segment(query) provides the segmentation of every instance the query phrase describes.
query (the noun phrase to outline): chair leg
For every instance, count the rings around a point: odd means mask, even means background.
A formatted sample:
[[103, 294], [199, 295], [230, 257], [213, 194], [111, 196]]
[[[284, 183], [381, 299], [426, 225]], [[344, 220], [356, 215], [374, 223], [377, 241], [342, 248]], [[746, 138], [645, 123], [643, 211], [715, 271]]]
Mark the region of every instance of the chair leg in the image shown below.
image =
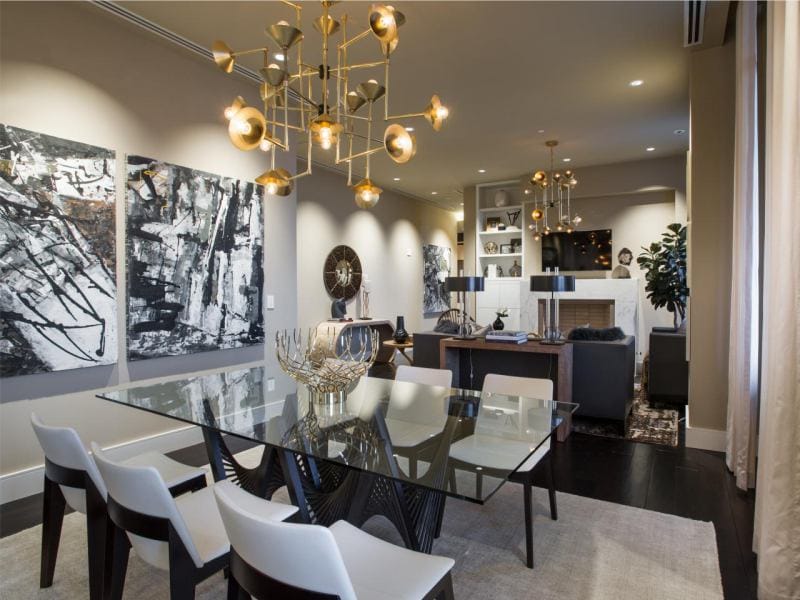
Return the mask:
[[126, 532], [116, 527], [109, 519], [106, 528], [107, 533], [105, 543], [106, 547], [104, 585], [105, 589], [105, 599], [110, 600], [121, 600], [123, 592], [127, 569], [130, 550], [130, 544]]
[[104, 500], [92, 482], [88, 481], [85, 489], [86, 497], [87, 542], [89, 582], [89, 594], [90, 600], [103, 600], [105, 592], [104, 578], [105, 574], [106, 543], [108, 519]]
[[43, 519], [40, 576], [40, 587], [44, 588], [52, 586], [66, 503], [65, 499], [59, 485], [44, 476]]
[[454, 593], [453, 588], [452, 577], [450, 573], [445, 576], [444, 588], [441, 595], [442, 600], [454, 600]]
[[555, 471], [554, 462], [551, 454], [548, 458], [549, 465], [547, 471], [549, 498], [551, 518], [553, 520], [558, 520], [558, 516], [556, 499], [555, 476]]
[[227, 596], [227, 600], [241, 600], [244, 591], [239, 585], [235, 578], [232, 574], [229, 574], [228, 579]]
[[534, 564], [533, 537], [532, 493], [532, 487], [531, 482], [527, 481], [523, 484], [524, 494], [525, 523], [526, 541], [526, 563], [528, 568], [533, 568]]

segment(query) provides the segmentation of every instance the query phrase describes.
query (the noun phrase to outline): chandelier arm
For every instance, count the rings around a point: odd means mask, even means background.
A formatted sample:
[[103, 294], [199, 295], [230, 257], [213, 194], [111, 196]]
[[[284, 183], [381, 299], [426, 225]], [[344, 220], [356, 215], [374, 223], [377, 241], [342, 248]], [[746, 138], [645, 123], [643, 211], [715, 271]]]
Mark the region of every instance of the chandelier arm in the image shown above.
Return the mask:
[[373, 152], [370, 151], [371, 139], [372, 124], [373, 110], [373, 106], [374, 102], [370, 100], [368, 110], [368, 116], [369, 120], [367, 124], [367, 140], [366, 169], [366, 179], [370, 179], [370, 157]]
[[301, 177], [312, 174], [312, 146], [311, 133], [309, 130], [308, 134], [307, 155], [306, 160], [307, 164], [306, 169], [304, 172], [296, 174], [288, 178], [292, 181]]
[[409, 118], [424, 117], [426, 113], [422, 112], [417, 113], [412, 113], [397, 115], [392, 115], [386, 116], [385, 120], [396, 120], [405, 118]]
[[257, 53], [262, 52], [266, 53], [269, 51], [269, 47], [263, 47], [259, 48], [256, 48], [242, 51], [232, 52], [230, 56], [233, 57], [238, 57]]
[[[368, 157], [375, 153], [380, 151], [383, 147], [378, 147], [376, 148], [372, 148], [368, 150], [349, 156], [341, 157], [337, 163], [338, 164], [345, 162], [349, 162], [355, 159], [363, 157]], [[369, 173], [367, 170], [367, 178], [369, 178]], [[364, 137], [363, 135], [358, 137]], [[367, 162], [369, 163], [369, 159]]]
[[322, 101], [323, 113], [328, 113], [328, 69], [329, 65], [328, 60], [328, 29], [327, 25], [329, 18], [329, 5], [325, 2], [323, 2], [323, 21], [326, 25], [322, 27], [323, 39], [323, 49], [322, 94]]
[[[349, 72], [345, 69], [343, 78], [337, 80], [337, 90], [339, 83], [343, 83], [344, 89], [344, 96], [337, 92], [337, 121], [341, 122], [341, 98], [346, 98], [348, 94], [349, 80]], [[347, 66], [347, 50], [337, 47], [337, 70]], [[343, 40], [347, 40], [347, 28], [348, 18], [346, 14], [341, 18]], [[337, 136], [336, 143], [335, 160], [337, 165], [340, 158], [341, 136]], [[350, 142], [352, 146], [352, 137], [350, 137]], [[348, 177], [348, 186], [349, 184], [349, 175]]]
[[385, 65], [388, 61], [384, 60], [380, 61], [356, 64], [347, 66], [338, 67], [330, 70], [331, 74], [336, 73], [343, 71], [348, 71], [367, 68], [372, 68]]
[[299, 22], [299, 16], [302, 9], [302, 7], [300, 4], [294, 3], [288, 0], [280, 0], [283, 4], [287, 5], [295, 9], [297, 13], [298, 19], [298, 24]]
[[371, 29], [367, 28], [366, 30], [360, 33], [349, 40], [345, 41], [338, 45], [339, 49], [344, 49], [348, 47], [354, 43], [366, 37], [371, 33]]
[[384, 62], [384, 82], [385, 86], [384, 103], [384, 122], [389, 120], [389, 77], [389, 53], [387, 49], [386, 58]]

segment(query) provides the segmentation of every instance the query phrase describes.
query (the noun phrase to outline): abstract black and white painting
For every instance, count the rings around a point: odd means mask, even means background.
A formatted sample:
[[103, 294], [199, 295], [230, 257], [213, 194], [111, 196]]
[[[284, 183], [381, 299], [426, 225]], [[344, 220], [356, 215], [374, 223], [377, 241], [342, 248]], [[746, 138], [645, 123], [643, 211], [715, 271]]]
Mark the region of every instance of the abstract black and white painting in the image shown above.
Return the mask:
[[423, 245], [423, 311], [426, 315], [443, 312], [450, 308], [450, 295], [445, 289], [445, 279], [450, 275], [451, 259], [451, 248], [432, 245]]
[[139, 156], [127, 156], [128, 360], [134, 360], [248, 346], [264, 342], [262, 305], [263, 283], [263, 188], [252, 183], [219, 176]]
[[0, 376], [4, 377], [111, 364], [117, 361], [115, 249], [115, 153], [110, 150], [6, 125], [0, 125]]

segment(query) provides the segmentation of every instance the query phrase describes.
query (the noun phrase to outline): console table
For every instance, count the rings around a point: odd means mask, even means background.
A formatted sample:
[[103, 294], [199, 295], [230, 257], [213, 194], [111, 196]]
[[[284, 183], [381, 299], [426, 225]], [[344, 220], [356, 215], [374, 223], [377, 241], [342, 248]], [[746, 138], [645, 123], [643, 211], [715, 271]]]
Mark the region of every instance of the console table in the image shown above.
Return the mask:
[[[451, 338], [444, 338], [439, 342], [440, 354], [440, 368], [452, 370], [453, 376], [453, 387], [477, 390], [482, 389], [484, 377], [490, 373], [502, 374], [515, 376], [548, 378], [554, 381], [554, 400], [561, 402], [572, 402], [573, 345], [568, 343], [561, 345], [548, 345], [533, 341], [517, 344], [501, 342], [488, 342], [484, 339], [466, 340]], [[562, 441], [570, 434], [571, 420], [558, 429], [557, 440]]]

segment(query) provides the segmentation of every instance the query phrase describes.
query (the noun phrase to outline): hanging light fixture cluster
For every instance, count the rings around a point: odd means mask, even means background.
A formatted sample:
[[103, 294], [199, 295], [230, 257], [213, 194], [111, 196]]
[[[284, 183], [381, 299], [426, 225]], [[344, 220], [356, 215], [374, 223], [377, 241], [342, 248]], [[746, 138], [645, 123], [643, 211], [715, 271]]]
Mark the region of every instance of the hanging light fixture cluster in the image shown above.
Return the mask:
[[[232, 73], [237, 57], [259, 53], [263, 56], [260, 91], [263, 109], [247, 106], [242, 97], [238, 97], [225, 110], [230, 140], [241, 150], [259, 149], [270, 154], [270, 168], [255, 179], [264, 186], [269, 194], [284, 196], [291, 194], [294, 180], [312, 172], [311, 150], [315, 146], [327, 151], [335, 147], [335, 164], [348, 163], [348, 184], [354, 191], [356, 204], [364, 209], [376, 206], [382, 191], [370, 178], [370, 157], [383, 149], [393, 161], [399, 164], [407, 163], [416, 153], [416, 138], [397, 122], [386, 127], [382, 141], [372, 139], [374, 104], [383, 98], [383, 122], [418, 117], [425, 118], [436, 132], [440, 130], [449, 112], [435, 94], [422, 112], [396, 115], [389, 114], [389, 78], [390, 56], [399, 43], [398, 30], [405, 22], [405, 16], [390, 5], [374, 4], [369, 8], [367, 29], [351, 37], [347, 34], [348, 16], [343, 14], [338, 20], [330, 16], [330, 9], [336, 2], [322, 1], [322, 15], [313, 21], [313, 26], [322, 36], [322, 63], [315, 67], [303, 61], [302, 5], [284, 0], [283, 4], [294, 10], [295, 26], [283, 20], [267, 27], [265, 33], [275, 46], [274, 52], [267, 47], [236, 52], [220, 40], [212, 45], [213, 58], [218, 67], [227, 73]], [[290, 151], [290, 130], [307, 138], [307, 166], [304, 172], [293, 175], [284, 169], [275, 167], [276, 150]], [[373, 62], [350, 64], [347, 55], [349, 46], [372, 35], [379, 43], [382, 58]], [[352, 88], [352, 78], [361, 70], [383, 68], [383, 84], [374, 79], [359, 82]], [[353, 185], [353, 161], [365, 158], [364, 177]], [[336, 53], [336, 67], [330, 64], [329, 55], [333, 49]], [[331, 40], [340, 32], [342, 39], [331, 48]], [[367, 115], [357, 114], [365, 104]], [[361, 144], [365, 147], [360, 152], [356, 147]]]
[[582, 220], [580, 216], [572, 213], [570, 203], [571, 190], [577, 186], [578, 182], [573, 171], [569, 170], [562, 172], [555, 171], [554, 164], [554, 149], [558, 144], [558, 140], [549, 140], [544, 143], [550, 149], [550, 167], [549, 172], [542, 170], [537, 171], [531, 176], [530, 181], [534, 198], [534, 207], [531, 214], [532, 222], [529, 226], [535, 241], [539, 241], [542, 235], [548, 235], [554, 230], [572, 233]]

